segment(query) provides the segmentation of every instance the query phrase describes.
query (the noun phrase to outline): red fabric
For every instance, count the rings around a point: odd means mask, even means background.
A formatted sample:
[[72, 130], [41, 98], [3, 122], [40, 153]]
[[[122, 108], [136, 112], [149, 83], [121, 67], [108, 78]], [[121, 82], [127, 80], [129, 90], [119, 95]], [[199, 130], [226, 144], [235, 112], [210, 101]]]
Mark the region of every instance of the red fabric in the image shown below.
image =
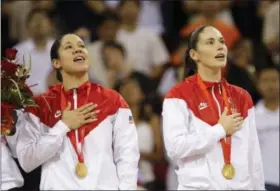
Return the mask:
[[[96, 109], [101, 111], [98, 115], [98, 120], [88, 125], [85, 130], [85, 136], [107, 117], [116, 113], [117, 113], [118, 109], [123, 108], [128, 108], [127, 104], [124, 100], [116, 91], [109, 89], [103, 87], [97, 84], [90, 83], [91, 89], [89, 96], [88, 102], [92, 102], [98, 105]], [[57, 85], [49, 88], [48, 92], [45, 93], [35, 98], [36, 102], [39, 106], [39, 108], [26, 108], [26, 112], [30, 112], [40, 118], [41, 122], [50, 127], [54, 126], [60, 118], [55, 117], [57, 111], [61, 111], [60, 105], [61, 97], [61, 84]], [[80, 106], [83, 105], [86, 99], [87, 95], [87, 83], [86, 83], [77, 88], [78, 105]], [[70, 90], [64, 93], [68, 101], [70, 101], [73, 109], [74, 104], [73, 97], [73, 90]]]
[[[208, 102], [204, 97], [202, 92], [198, 86], [197, 81], [197, 74], [194, 75], [184, 80], [184, 81], [174, 86], [167, 94], [165, 98], [178, 98], [184, 100], [187, 104], [189, 109], [193, 112], [195, 116], [202, 120], [211, 125], [215, 125], [217, 123], [217, 119], [213, 118], [211, 109], [208, 107], [202, 110], [199, 109], [199, 104], [203, 102]], [[232, 85], [228, 83], [224, 80], [221, 81], [225, 86], [225, 90], [227, 91], [228, 95], [229, 102], [233, 105], [236, 110], [241, 113], [242, 117], [245, 119], [247, 116], [249, 109], [253, 107], [253, 103], [249, 93], [245, 90], [239, 87]], [[211, 87], [215, 86], [215, 95], [223, 111], [224, 107], [223, 98], [219, 91], [218, 83], [206, 83], [207, 91], [211, 94]]]
[[[207, 100], [208, 106], [212, 111], [211, 113], [213, 118], [217, 120], [218, 123], [219, 117], [219, 112], [215, 112], [215, 111], [217, 107], [216, 105], [211, 98], [211, 96], [209, 92], [207, 91], [206, 82], [203, 82], [203, 81], [199, 75], [197, 75], [197, 83], [203, 93], [204, 98]], [[225, 139], [221, 139], [221, 143], [223, 152], [224, 160], [226, 164], [230, 164], [231, 162], [231, 136], [227, 136], [226, 141]], [[222, 102], [228, 110], [228, 114], [231, 114], [231, 104], [229, 104], [228, 97], [227, 93], [225, 89], [225, 84], [223, 80], [222, 82], [218, 84], [221, 86], [221, 92], [223, 100]], [[222, 114], [223, 110], [221, 107], [221, 112]]]
[[[85, 129], [90, 128], [90, 124], [82, 126], [78, 130], [78, 140], [81, 144], [82, 145], [81, 150], [78, 150], [77, 142], [76, 140], [75, 131], [73, 130], [67, 133], [68, 137], [69, 137], [73, 147], [78, 157], [79, 162], [83, 163], [84, 161], [83, 152], [82, 152], [84, 147]], [[86, 95], [85, 99], [82, 99], [82, 101], [76, 100], [78, 101], [77, 106], [77, 108], [88, 103], [90, 91], [91, 91], [91, 84], [88, 82], [81, 86], [81, 87], [85, 86], [86, 90]], [[63, 90], [63, 86], [61, 86], [61, 101], [60, 99], [61, 111], [62, 111], [67, 107], [68, 101], [65, 94], [67, 94], [68, 93]], [[72, 107], [73, 109], [73, 106]]]

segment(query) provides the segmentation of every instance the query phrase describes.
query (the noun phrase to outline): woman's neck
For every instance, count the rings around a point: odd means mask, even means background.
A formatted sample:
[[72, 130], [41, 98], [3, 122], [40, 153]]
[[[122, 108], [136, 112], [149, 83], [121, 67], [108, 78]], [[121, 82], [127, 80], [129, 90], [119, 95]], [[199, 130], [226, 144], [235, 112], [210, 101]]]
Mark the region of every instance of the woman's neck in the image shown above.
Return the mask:
[[132, 32], [134, 32], [136, 30], [137, 26], [136, 22], [135, 24], [122, 23], [122, 28], [127, 31]]
[[279, 107], [279, 98], [275, 98], [277, 99], [270, 99], [272, 100], [264, 99], [263, 100], [264, 104], [267, 109], [271, 111], [276, 111]]
[[202, 79], [203, 81], [212, 82], [219, 82], [221, 79], [221, 69], [219, 68], [214, 69], [205, 67], [198, 67], [198, 73]]
[[80, 86], [89, 80], [89, 78], [88, 73], [86, 73], [79, 75], [73, 75], [65, 73], [62, 74], [64, 90], [67, 91], [71, 89], [76, 88]]
[[33, 39], [34, 41], [34, 45], [35, 43], [36, 50], [40, 51], [44, 51], [46, 49], [47, 41], [49, 39], [45, 38], [35, 38]]

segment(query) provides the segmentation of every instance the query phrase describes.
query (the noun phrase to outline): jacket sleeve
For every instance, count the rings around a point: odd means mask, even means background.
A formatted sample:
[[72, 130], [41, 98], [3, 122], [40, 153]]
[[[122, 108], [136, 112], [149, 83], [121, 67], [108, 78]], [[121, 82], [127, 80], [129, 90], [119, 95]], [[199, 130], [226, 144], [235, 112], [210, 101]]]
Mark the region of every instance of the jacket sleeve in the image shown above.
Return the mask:
[[254, 190], [265, 190], [264, 176], [262, 159], [261, 154], [260, 148], [257, 131], [255, 121], [255, 114], [253, 106], [248, 112], [248, 119], [250, 132], [249, 141], [249, 165], [249, 169], [252, 179], [252, 186]]
[[51, 128], [48, 127], [40, 121], [40, 118], [33, 114], [28, 112], [23, 114], [16, 124], [18, 129], [20, 129], [20, 133], [17, 140], [16, 151], [19, 162], [21, 166], [25, 172], [29, 172], [33, 170], [47, 161], [56, 154], [62, 145], [64, 138], [66, 134], [70, 129], [60, 120]]
[[120, 107], [115, 115], [113, 123], [113, 138], [114, 160], [117, 168], [117, 172], [119, 180], [119, 190], [136, 190], [137, 188], [138, 161], [140, 156], [138, 144], [138, 136], [137, 131], [135, 125], [133, 121], [132, 114], [130, 110], [124, 100], [120, 98], [121, 100]]
[[185, 101], [181, 99], [175, 98], [165, 98], [163, 105], [163, 113], [162, 111], [163, 119], [163, 129], [164, 141], [167, 154], [172, 160], [176, 160], [201, 154], [204, 154], [210, 150], [214, 145], [218, 143], [221, 138], [225, 137], [226, 134], [223, 128], [220, 124], [217, 124], [212, 127], [209, 124], [209, 127], [203, 128], [199, 131], [191, 130], [197, 127], [190, 127], [194, 125], [192, 122], [192, 117]]

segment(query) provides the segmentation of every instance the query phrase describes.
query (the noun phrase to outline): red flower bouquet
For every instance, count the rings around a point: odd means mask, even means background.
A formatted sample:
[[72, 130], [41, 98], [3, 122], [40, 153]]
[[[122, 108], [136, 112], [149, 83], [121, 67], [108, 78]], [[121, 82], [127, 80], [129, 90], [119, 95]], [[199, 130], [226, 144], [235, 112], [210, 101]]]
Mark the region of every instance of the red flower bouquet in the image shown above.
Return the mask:
[[15, 61], [17, 50], [13, 49], [7, 49], [5, 53], [6, 53], [6, 58], [1, 59], [1, 134], [6, 135], [10, 135], [14, 133], [16, 129], [13, 129], [17, 117], [16, 116], [15, 109], [22, 109], [26, 107], [36, 107], [35, 101], [33, 99], [33, 95], [30, 89], [26, 84], [26, 80], [29, 76], [30, 71], [31, 67], [31, 61], [28, 69], [26, 69], [25, 64], [17, 64]]

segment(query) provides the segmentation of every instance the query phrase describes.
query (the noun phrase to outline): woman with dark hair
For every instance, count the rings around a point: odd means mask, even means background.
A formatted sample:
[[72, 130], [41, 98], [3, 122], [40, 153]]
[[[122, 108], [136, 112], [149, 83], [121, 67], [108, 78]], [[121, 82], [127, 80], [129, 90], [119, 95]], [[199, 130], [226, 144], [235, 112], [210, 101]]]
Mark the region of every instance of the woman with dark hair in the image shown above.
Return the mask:
[[217, 29], [211, 26], [203, 26], [193, 31], [190, 37], [186, 57], [186, 75], [191, 68], [198, 73], [187, 78], [172, 88], [166, 96], [163, 105], [163, 130], [165, 146], [169, 157], [175, 162], [178, 168], [177, 173], [179, 185], [178, 190], [207, 189], [218, 189], [225, 190], [229, 189], [240, 190], [238, 189], [264, 190], [264, 183], [263, 170], [259, 144], [254, 117], [254, 110], [252, 101], [250, 95], [244, 90], [236, 86], [231, 85], [222, 78], [221, 72], [222, 68], [226, 66], [227, 58], [227, 48], [223, 37]]
[[139, 154], [137, 136], [137, 132], [133, 120], [132, 114], [128, 106], [122, 97], [118, 93], [114, 91], [89, 82], [88, 71], [89, 64], [88, 57], [88, 52], [83, 42], [78, 36], [71, 34], [67, 34], [60, 39], [55, 41], [51, 49], [51, 57], [53, 66], [57, 71], [57, 77], [62, 83], [49, 88], [48, 92], [35, 98], [38, 107], [34, 109], [26, 108], [25, 117], [19, 117], [18, 121], [16, 125], [19, 131], [18, 142], [16, 147], [19, 163], [26, 172], [29, 172], [42, 164], [42, 170], [40, 190], [114, 190], [118, 189], [123, 190], [132, 190], [137, 188], [137, 177]]
[[156, 178], [153, 168], [155, 162], [162, 160], [163, 156], [163, 149], [161, 136], [160, 125], [160, 119], [155, 113], [153, 109], [152, 104], [145, 96], [146, 91], [144, 85], [146, 79], [148, 82], [148, 77], [140, 73], [133, 73], [124, 81], [120, 84], [119, 91], [124, 98], [130, 106], [132, 113], [134, 117], [134, 121], [137, 128], [139, 147], [140, 152], [139, 169], [139, 174], [138, 178], [140, 183], [148, 190], [155, 190], [156, 186], [155, 182]]

